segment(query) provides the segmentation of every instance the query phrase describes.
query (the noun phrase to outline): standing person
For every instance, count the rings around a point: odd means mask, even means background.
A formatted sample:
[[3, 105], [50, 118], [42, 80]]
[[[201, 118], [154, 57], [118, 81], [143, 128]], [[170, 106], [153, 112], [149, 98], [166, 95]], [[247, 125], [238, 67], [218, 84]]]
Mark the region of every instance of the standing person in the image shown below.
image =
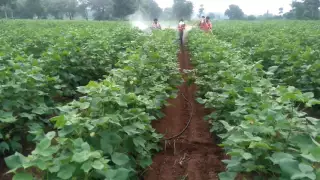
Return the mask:
[[160, 29], [161, 31], [161, 25], [159, 23], [157, 18], [155, 18], [153, 24], [152, 25], [152, 29]]
[[183, 38], [185, 27], [185, 23], [183, 19], [180, 19], [178, 26], [179, 36], [180, 43], [182, 46], [183, 42]]
[[202, 16], [200, 21], [199, 24], [199, 28], [203, 30], [205, 26], [206, 20], [205, 16]]
[[212, 31], [212, 24], [210, 20], [210, 17], [208, 16], [207, 15], [206, 20], [204, 25], [204, 29], [203, 27], [204, 31], [208, 32], [211, 31]]

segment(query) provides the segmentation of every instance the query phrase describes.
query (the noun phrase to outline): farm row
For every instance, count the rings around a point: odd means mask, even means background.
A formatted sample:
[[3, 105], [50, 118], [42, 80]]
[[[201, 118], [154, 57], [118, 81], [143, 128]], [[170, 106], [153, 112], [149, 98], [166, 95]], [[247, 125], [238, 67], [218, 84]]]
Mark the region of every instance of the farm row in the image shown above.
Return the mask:
[[[151, 121], [162, 118], [161, 108], [166, 104], [166, 100], [177, 95], [177, 88], [182, 82], [177, 63], [178, 46], [174, 41], [176, 34], [174, 30], [155, 31], [152, 35], [145, 34], [124, 24], [113, 22], [99, 22], [3, 21], [0, 25], [0, 84], [0, 152], [16, 180], [47, 179], [115, 179], [120, 180], [137, 179], [142, 171], [151, 164], [153, 153], [160, 150], [158, 143], [162, 137], [151, 126]], [[320, 179], [320, 121], [300, 110], [319, 104], [319, 71], [319, 24], [312, 22], [286, 22], [282, 24], [275, 22], [258, 23], [233, 22], [216, 24], [214, 31], [215, 36], [194, 29], [189, 33], [188, 46], [195, 69], [191, 75], [199, 89], [198, 102], [215, 111], [206, 117], [212, 127], [211, 131], [220, 136], [221, 144], [231, 159], [224, 160], [227, 166], [227, 171], [220, 174], [220, 180], [230, 180], [238, 175], [290, 179]]]
[[177, 44], [171, 42], [175, 37], [175, 32], [171, 30], [156, 32], [151, 36], [144, 34], [138, 30], [118, 23], [36, 22], [14, 21], [1, 23], [0, 48], [0, 118], [0, 151], [8, 167], [14, 174], [15, 180], [44, 179], [109, 179], [125, 180], [133, 178], [138, 176], [138, 172], [151, 164], [151, 154], [159, 150], [158, 142], [162, 136], [151, 127], [151, 121], [162, 117], [161, 108], [165, 103], [167, 99], [176, 95], [176, 86], [181, 83], [181, 79], [176, 60]]
[[[188, 44], [195, 70], [194, 74], [199, 90], [197, 101], [207, 108], [215, 110], [205, 118], [212, 126], [211, 131], [218, 135], [222, 146], [230, 158], [225, 160], [227, 171], [219, 175], [221, 180], [228, 180], [233, 179], [237, 176], [245, 176], [249, 174], [261, 179], [265, 177], [269, 179], [320, 179], [320, 120], [312, 117], [299, 109], [313, 106], [320, 103], [314, 96], [313, 92], [317, 94], [319, 86], [319, 49], [315, 49], [319, 44], [319, 40], [310, 37], [320, 35], [316, 33], [316, 26], [309, 25], [304, 32], [300, 32], [305, 24], [299, 24], [301, 29], [287, 31], [290, 27], [277, 33], [277, 26], [282, 26], [273, 22], [265, 24], [241, 23], [217, 24], [214, 31], [214, 36], [197, 31], [190, 32]], [[306, 35], [310, 28], [313, 33]], [[302, 42], [297, 46], [298, 41]]]

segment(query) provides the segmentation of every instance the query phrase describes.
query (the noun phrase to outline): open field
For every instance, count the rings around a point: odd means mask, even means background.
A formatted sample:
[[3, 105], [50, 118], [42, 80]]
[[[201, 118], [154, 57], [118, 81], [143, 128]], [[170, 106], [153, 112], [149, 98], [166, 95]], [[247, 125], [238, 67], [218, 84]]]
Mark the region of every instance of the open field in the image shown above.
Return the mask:
[[[214, 23], [213, 34], [205, 33], [195, 28], [188, 32], [187, 45], [179, 48], [176, 30], [169, 29], [147, 33], [132, 27], [129, 22], [41, 21], [16, 21], [0, 21], [0, 179], [29, 180], [70, 180], [131, 180], [135, 179], [160, 180], [188, 179], [193, 180], [222, 180], [263, 178], [276, 179], [320, 179], [320, 120], [305, 113], [305, 109], [318, 110], [320, 103], [320, 23], [315, 21], [277, 21], [255, 22], [228, 21]], [[10, 170], [11, 174], [3, 174]]]

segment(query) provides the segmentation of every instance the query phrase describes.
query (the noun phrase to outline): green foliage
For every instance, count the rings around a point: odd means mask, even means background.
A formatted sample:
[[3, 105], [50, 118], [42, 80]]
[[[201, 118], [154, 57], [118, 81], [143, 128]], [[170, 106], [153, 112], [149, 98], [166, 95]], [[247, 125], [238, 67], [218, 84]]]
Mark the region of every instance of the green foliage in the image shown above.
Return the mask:
[[230, 7], [225, 11], [225, 15], [229, 17], [230, 20], [239, 20], [244, 18], [244, 13], [241, 8], [237, 5], [232, 4], [228, 6]]
[[174, 0], [173, 3], [174, 1], [172, 8], [172, 12], [173, 14], [175, 19], [180, 20], [182, 18], [186, 20], [190, 20], [191, 17], [193, 12], [193, 3], [191, 1], [183, 0]]
[[278, 67], [274, 71], [273, 83], [283, 85], [295, 86], [304, 92], [313, 92], [316, 98], [320, 98], [320, 52], [318, 47], [320, 46], [320, 37], [319, 24], [318, 22], [288, 21], [268, 21], [266, 22], [251, 23], [247, 22], [234, 22], [233, 24], [227, 23], [217, 23], [214, 30], [215, 35], [220, 39], [231, 43], [240, 50], [243, 51], [242, 56], [244, 59], [248, 59], [254, 62], [261, 62], [261, 63], [266, 71], [270, 68]]
[[320, 101], [313, 98], [313, 93], [307, 92], [304, 93], [292, 86], [278, 86], [271, 83], [276, 67], [270, 67], [268, 71], [264, 71], [262, 62], [253, 62], [249, 59], [243, 59], [243, 51], [233, 47], [231, 44], [217, 39], [211, 35], [196, 31], [192, 31], [189, 35], [189, 48], [192, 53], [192, 60], [196, 69], [196, 83], [200, 89], [198, 96], [198, 102], [205, 105], [206, 108], [214, 109], [216, 110], [205, 118], [213, 125], [211, 131], [217, 133], [222, 141], [221, 145], [231, 158], [223, 161], [227, 164], [227, 172], [219, 174], [221, 179], [234, 179], [237, 173], [252, 173], [276, 179], [315, 179], [319, 178], [320, 150], [320, 120], [315, 118], [310, 117], [294, 105], [298, 102], [302, 106], [311, 106], [316, 104], [320, 104]]
[[[40, 58], [45, 63], [50, 63], [45, 72], [49, 74], [54, 73], [59, 78], [62, 73], [68, 73], [67, 77], [74, 76], [81, 80], [86, 79], [99, 80], [91, 74], [99, 72], [106, 76], [101, 81], [92, 81], [73, 84], [69, 89], [74, 91], [73, 87], [80, 86], [76, 89], [83, 96], [64, 105], [58, 106], [59, 114], [49, 119], [50, 128], [37, 128], [39, 121], [33, 121], [33, 127], [29, 132], [36, 144], [35, 149], [26, 157], [18, 153], [6, 158], [6, 162], [16, 179], [27, 178], [31, 176], [36, 179], [117, 179], [121, 180], [136, 179], [138, 171], [149, 166], [152, 162], [151, 154], [159, 150], [158, 143], [161, 137], [151, 126], [151, 121], [161, 117], [161, 109], [168, 98], [175, 96], [177, 91], [176, 87], [182, 82], [177, 65], [176, 58], [177, 45], [171, 42], [175, 36], [174, 31], [170, 30], [166, 31], [154, 32], [152, 36], [141, 34], [138, 30], [112, 23], [89, 23], [76, 25], [59, 24], [65, 31], [58, 31], [57, 27], [48, 28], [55, 34], [65, 33], [63, 37], [57, 37], [49, 41], [58, 45], [49, 45], [46, 52], [41, 53]], [[113, 27], [118, 26], [116, 31], [109, 31], [110, 26]], [[31, 169], [41, 173], [30, 174]], [[65, 78], [60, 80], [65, 83]], [[70, 61], [76, 57], [76, 61]], [[67, 78], [68, 82], [74, 82]], [[91, 33], [85, 31], [90, 29]], [[48, 54], [49, 50], [54, 52]], [[54, 58], [57, 56], [65, 58]]]
[[291, 10], [287, 13], [284, 14], [285, 17], [289, 19], [298, 19], [303, 20], [301, 19], [310, 20], [318, 20], [320, 17], [320, 13], [319, 9], [320, 5], [320, 1], [318, 0], [304, 0], [302, 1], [293, 1], [291, 7], [292, 5], [292, 10]]
[[91, 80], [98, 80], [109, 73], [116, 65], [119, 59], [118, 55], [123, 52], [128, 48], [141, 44], [146, 37], [140, 35], [141, 33], [134, 29], [128, 28], [124, 25], [117, 25], [115, 32], [112, 24], [99, 24], [101, 23], [84, 24], [45, 23], [14, 21], [16, 22], [7, 22], [1, 25], [2, 33], [0, 36], [0, 42], [4, 45], [0, 47], [0, 80], [1, 84], [0, 91], [0, 108], [0, 131], [1, 135], [0, 154], [23, 150], [20, 142], [30, 140], [31, 137], [24, 138], [28, 131], [32, 131], [38, 128], [43, 128], [45, 124], [50, 124], [48, 119], [60, 111], [56, 108], [58, 102], [63, 102], [65, 98], [69, 99], [80, 95], [76, 91], [77, 87], [85, 85]]
[[0, 0], [0, 18], [6, 18], [34, 19], [32, 18], [43, 19], [53, 18], [56, 19], [67, 19], [71, 20], [79, 17], [80, 16], [88, 21], [89, 17], [89, 14], [93, 16], [92, 18], [96, 20], [124, 20], [129, 15], [134, 14], [138, 10], [142, 11], [145, 17], [150, 20], [156, 17], [159, 17], [162, 13], [162, 9], [158, 5], [156, 1], [152, 0], [78, 0], [11, 0]]

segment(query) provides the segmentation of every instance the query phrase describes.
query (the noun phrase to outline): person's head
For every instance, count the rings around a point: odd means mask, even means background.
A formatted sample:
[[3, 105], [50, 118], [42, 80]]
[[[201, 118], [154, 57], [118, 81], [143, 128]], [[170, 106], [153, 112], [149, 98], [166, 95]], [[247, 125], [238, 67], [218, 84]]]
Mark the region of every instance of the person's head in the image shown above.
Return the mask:
[[205, 16], [203, 16], [200, 18], [205, 19]]
[[183, 22], [185, 21], [181, 18], [179, 22]]
[[157, 17], [156, 19], [155, 17], [154, 22], [157, 23], [158, 21]]
[[208, 15], [206, 18], [206, 21], [210, 21], [210, 17]]

